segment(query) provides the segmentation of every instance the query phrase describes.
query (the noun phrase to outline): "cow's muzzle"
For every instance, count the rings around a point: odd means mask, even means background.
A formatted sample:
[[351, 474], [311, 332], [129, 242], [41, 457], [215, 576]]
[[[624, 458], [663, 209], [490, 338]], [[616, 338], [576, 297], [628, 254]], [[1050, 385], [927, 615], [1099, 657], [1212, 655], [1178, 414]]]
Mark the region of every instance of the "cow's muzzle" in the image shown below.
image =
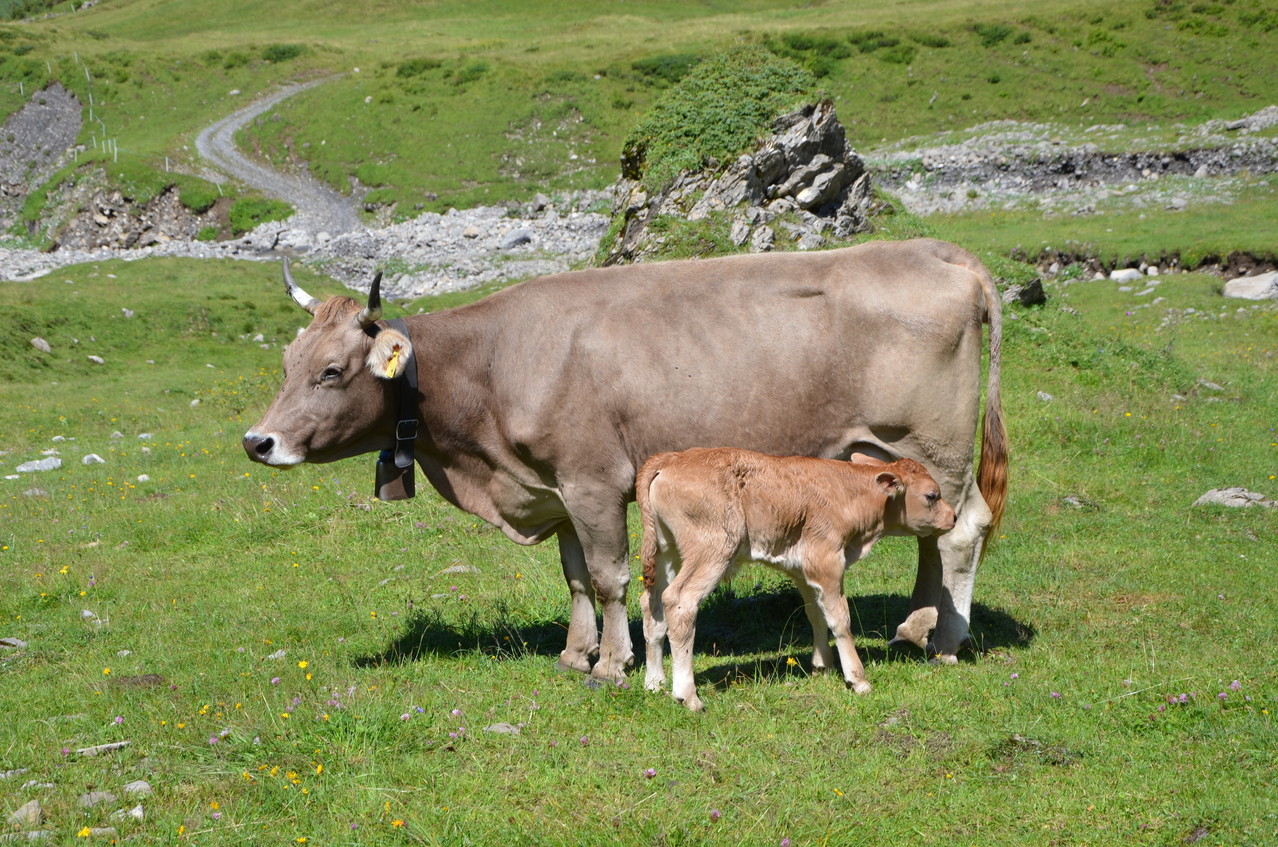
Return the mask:
[[300, 461], [299, 457], [291, 456], [285, 450], [281, 450], [280, 443], [274, 436], [254, 432], [244, 433], [242, 444], [250, 459], [261, 462], [265, 465], [295, 465]]

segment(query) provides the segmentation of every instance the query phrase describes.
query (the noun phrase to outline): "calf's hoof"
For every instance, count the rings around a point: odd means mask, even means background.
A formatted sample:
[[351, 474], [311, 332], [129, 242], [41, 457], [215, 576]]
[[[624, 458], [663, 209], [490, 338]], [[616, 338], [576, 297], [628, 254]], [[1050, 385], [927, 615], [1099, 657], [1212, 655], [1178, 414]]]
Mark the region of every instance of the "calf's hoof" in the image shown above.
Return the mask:
[[699, 712], [704, 711], [704, 706], [702, 702], [694, 692], [691, 696], [684, 698], [674, 698], [689, 710], [695, 712]]
[[872, 691], [872, 687], [866, 680], [848, 680], [845, 685], [857, 695], [864, 695], [868, 694]]

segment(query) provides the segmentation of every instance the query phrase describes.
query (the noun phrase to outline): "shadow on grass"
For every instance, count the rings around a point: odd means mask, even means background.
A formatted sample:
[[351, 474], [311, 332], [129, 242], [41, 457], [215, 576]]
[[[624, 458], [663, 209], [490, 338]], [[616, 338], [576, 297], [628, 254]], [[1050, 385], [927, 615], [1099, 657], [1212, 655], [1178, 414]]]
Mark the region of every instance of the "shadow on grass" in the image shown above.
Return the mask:
[[[755, 657], [768, 653], [774, 658], [756, 658], [743, 663], [729, 663], [706, 672], [706, 684], [716, 685], [740, 675], [772, 677], [793, 673], [807, 673], [811, 663], [812, 637], [800, 595], [793, 588], [740, 595], [720, 588], [703, 603], [698, 615], [695, 651], [698, 655]], [[505, 604], [491, 610], [473, 611], [468, 622], [447, 621], [438, 611], [419, 611], [409, 618], [405, 630], [380, 653], [357, 658], [355, 664], [360, 667], [415, 661], [425, 656], [451, 656], [479, 652], [497, 659], [543, 656], [557, 658], [565, 646], [567, 626], [562, 620], [534, 622], [514, 620]], [[864, 662], [922, 659], [922, 651], [888, 649], [885, 644], [908, 613], [909, 598], [903, 595], [879, 594], [850, 597], [854, 639]], [[972, 642], [964, 654], [1028, 646], [1037, 634], [1032, 624], [1019, 621], [1003, 610], [974, 603], [972, 610]], [[629, 624], [637, 662], [643, 662], [642, 620], [632, 619]], [[792, 656], [799, 661], [798, 667], [787, 662]]]

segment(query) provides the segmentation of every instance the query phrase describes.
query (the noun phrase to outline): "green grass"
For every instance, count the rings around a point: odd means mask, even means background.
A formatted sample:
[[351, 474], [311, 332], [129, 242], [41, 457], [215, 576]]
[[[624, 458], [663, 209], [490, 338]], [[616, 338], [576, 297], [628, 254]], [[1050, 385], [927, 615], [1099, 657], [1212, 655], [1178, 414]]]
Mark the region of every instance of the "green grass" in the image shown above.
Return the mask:
[[972, 248], [1004, 255], [1094, 257], [1109, 267], [1124, 267], [1144, 260], [1165, 268], [1173, 258], [1181, 268], [1195, 268], [1206, 262], [1220, 262], [1235, 251], [1273, 260], [1278, 256], [1273, 234], [1278, 217], [1275, 213], [1275, 180], [1273, 176], [1246, 179], [1232, 203], [1195, 199], [1182, 211], [1169, 211], [1162, 202], [1140, 209], [1098, 205], [1095, 214], [1076, 216], [1050, 216], [1046, 222], [1042, 212], [1032, 209], [1011, 211], [997, 210], [930, 216], [926, 222], [940, 235]]
[[108, 136], [141, 165], [160, 171], [165, 158], [194, 171], [192, 140], [198, 130], [283, 81], [338, 74], [339, 78], [287, 101], [246, 131], [244, 146], [276, 163], [305, 168], [344, 192], [354, 178], [372, 191], [368, 202], [395, 204], [397, 214], [526, 198], [538, 190], [599, 187], [615, 180], [623, 142], [661, 93], [700, 59], [740, 43], [763, 45], [807, 68], [833, 97], [857, 148], [1007, 118], [1051, 122], [1073, 132], [1098, 123], [1160, 127], [1238, 116], [1278, 101], [1278, 32], [1271, 7], [1262, 0], [1189, 4], [1150, 0], [1118, 5], [1091, 0], [1049, 0], [1030, 9], [1012, 0], [989, 3], [861, 4], [853, 15], [839, 3], [797, 7], [774, 0], [689, 5], [668, 0], [607, 9], [557, 0], [488, 2], [480, 16], [469, 3], [335, 4], [315, 0], [269, 7], [237, 0], [212, 7], [190, 0], [166, 3], [160, 16], [150, 0], [129, 0], [46, 19], [0, 25], [0, 114], [15, 110], [37, 87], [57, 78], [95, 105], [81, 140]]
[[[1177, 843], [1195, 836], [1223, 845], [1272, 842], [1278, 679], [1262, 643], [1278, 614], [1268, 566], [1275, 512], [1189, 509], [1207, 488], [1237, 484], [1278, 497], [1277, 308], [1222, 301], [1210, 276], [1169, 276], [1155, 307], [1106, 283], [1049, 284], [1048, 307], [1008, 310], [1004, 394], [1014, 453], [1009, 515], [978, 579], [973, 633], [985, 650], [950, 668], [887, 654], [885, 640], [905, 612], [913, 571], [910, 543], [889, 538], [848, 577], [860, 646], [875, 693], [854, 699], [836, 678], [809, 678], [810, 637], [797, 594], [765, 569], [744, 572], [734, 595], [715, 594], [701, 614], [696, 670], [708, 711], [696, 716], [640, 687], [592, 689], [553, 669], [569, 611], [554, 544], [522, 549], [426, 490], [408, 504], [372, 500], [372, 457], [281, 472], [249, 463], [237, 443], [277, 390], [282, 347], [306, 318], [283, 294], [274, 264], [156, 260], [68, 267], [38, 281], [0, 285], [0, 469], [59, 450], [63, 469], [4, 481], [0, 512], [0, 635], [27, 640], [27, 649], [0, 653], [0, 770], [30, 769], [0, 782], [6, 812], [39, 795], [55, 841], [70, 841], [87, 826], [115, 825], [119, 837], [159, 843], [754, 843]], [[108, 817], [133, 799], [84, 811], [76, 798], [142, 778], [155, 786], [142, 823]], [[127, 740], [128, 748], [96, 757], [75, 754], [82, 747]], [[320, 297], [338, 289], [299, 268], [300, 283]], [[500, 722], [523, 726], [518, 736], [483, 730]], [[29, 346], [34, 334], [51, 341], [51, 356]], [[17, 787], [28, 779], [54, 785], [35, 794]], [[80, 464], [91, 451], [107, 463]]]

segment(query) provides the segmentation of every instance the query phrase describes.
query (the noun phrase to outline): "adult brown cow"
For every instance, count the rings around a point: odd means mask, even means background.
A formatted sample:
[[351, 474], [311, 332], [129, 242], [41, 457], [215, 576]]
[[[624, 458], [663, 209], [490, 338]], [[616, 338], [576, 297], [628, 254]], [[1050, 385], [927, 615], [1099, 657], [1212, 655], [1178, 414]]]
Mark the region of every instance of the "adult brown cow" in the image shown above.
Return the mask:
[[[341, 295], [319, 303], [286, 280], [295, 299], [315, 315], [312, 323], [285, 351], [285, 382], [265, 415], [242, 439], [250, 458], [274, 466], [331, 461], [395, 446], [398, 386], [409, 367], [419, 379], [417, 459], [432, 484], [448, 501], [494, 524], [519, 544], [535, 544], [555, 534], [572, 598], [570, 626], [559, 666], [587, 671], [595, 651], [594, 676], [620, 681], [633, 658], [625, 602], [630, 569], [626, 517], [637, 469], [652, 454], [703, 445], [741, 447], [765, 453], [845, 459], [855, 450], [886, 460], [910, 457], [926, 466], [959, 516], [956, 528], [943, 537], [920, 539], [919, 567], [908, 616], [894, 639], [924, 646], [950, 662], [967, 633], [974, 578], [985, 540], [1001, 516], [1006, 492], [1007, 449], [999, 395], [1001, 308], [994, 282], [977, 258], [951, 243], [913, 239], [811, 253], [767, 254], [584, 270], [530, 280], [462, 308], [405, 319], [407, 336], [383, 324], [375, 285], [367, 308]], [[983, 322], [990, 324], [989, 360], [979, 482], [973, 475], [973, 448], [979, 417]], [[595, 597], [603, 607], [602, 639], [595, 625]]]

